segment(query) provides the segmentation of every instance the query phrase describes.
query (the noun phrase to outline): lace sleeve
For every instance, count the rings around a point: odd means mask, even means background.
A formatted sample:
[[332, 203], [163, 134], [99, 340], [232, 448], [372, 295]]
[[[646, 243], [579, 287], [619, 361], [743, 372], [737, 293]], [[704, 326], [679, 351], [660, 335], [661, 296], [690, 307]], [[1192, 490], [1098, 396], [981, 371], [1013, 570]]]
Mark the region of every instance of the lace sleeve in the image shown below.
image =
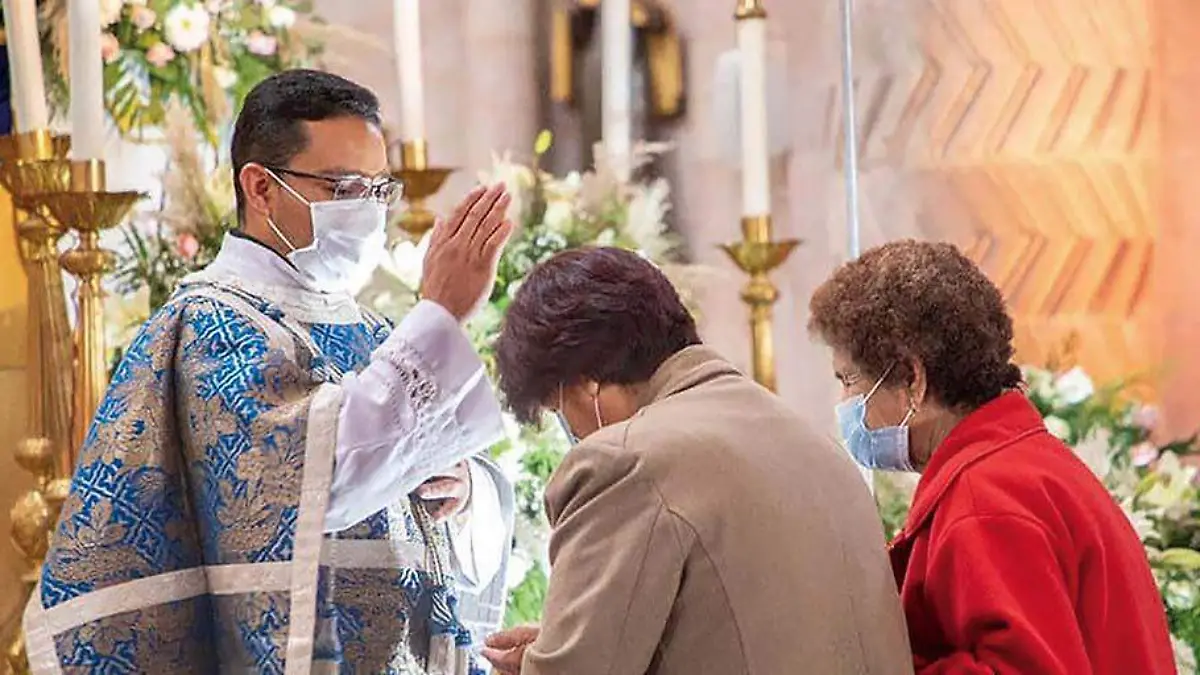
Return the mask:
[[359, 374], [347, 374], [341, 383], [346, 393], [340, 415], [335, 469], [326, 524], [327, 531], [344, 530], [402, 497], [433, 474], [483, 450], [504, 436], [499, 405], [479, 358], [460, 326], [444, 309], [433, 303], [420, 302], [372, 356], [371, 364]]

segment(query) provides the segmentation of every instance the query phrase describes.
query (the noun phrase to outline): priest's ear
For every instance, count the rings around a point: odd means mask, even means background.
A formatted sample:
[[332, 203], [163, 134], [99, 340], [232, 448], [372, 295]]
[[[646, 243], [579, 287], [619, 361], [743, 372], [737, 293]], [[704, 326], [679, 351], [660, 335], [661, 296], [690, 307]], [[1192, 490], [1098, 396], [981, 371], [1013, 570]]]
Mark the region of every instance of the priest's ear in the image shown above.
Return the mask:
[[243, 223], [246, 217], [251, 214], [256, 214], [260, 216], [268, 216], [273, 210], [272, 206], [277, 190], [276, 180], [266, 168], [259, 164], [251, 162], [242, 166], [237, 176], [240, 195], [242, 199], [239, 205]]

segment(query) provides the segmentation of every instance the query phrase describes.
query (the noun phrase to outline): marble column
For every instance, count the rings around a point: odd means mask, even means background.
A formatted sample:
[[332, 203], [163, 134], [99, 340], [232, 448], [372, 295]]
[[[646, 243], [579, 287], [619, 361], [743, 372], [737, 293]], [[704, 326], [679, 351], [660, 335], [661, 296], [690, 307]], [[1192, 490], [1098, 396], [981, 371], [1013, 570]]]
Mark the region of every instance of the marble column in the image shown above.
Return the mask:
[[464, 60], [459, 67], [463, 85], [462, 101], [469, 111], [461, 131], [466, 141], [466, 163], [474, 170], [489, 167], [493, 152], [512, 151], [517, 158], [529, 159], [537, 131], [539, 107], [536, 19], [536, 0], [466, 0], [463, 14]]

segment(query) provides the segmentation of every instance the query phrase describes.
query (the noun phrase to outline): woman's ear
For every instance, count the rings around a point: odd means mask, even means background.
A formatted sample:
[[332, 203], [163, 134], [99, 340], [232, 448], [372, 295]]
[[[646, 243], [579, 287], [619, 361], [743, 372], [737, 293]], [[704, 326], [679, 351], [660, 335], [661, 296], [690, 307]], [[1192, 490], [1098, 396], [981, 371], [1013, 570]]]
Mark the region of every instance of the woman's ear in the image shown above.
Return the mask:
[[909, 386], [909, 393], [914, 410], [921, 408], [926, 399], [928, 388], [927, 372], [922, 362], [918, 358], [913, 358], [910, 364], [912, 375], [912, 380]]

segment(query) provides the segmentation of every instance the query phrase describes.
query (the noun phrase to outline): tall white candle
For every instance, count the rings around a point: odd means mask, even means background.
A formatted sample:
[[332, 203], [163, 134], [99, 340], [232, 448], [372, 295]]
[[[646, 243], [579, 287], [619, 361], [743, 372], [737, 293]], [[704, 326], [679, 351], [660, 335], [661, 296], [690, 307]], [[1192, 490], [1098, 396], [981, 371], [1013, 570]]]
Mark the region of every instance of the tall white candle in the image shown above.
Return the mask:
[[400, 91], [402, 141], [426, 139], [424, 90], [423, 83], [420, 14], [419, 0], [394, 0], [394, 51], [397, 62]]
[[71, 142], [71, 157], [79, 160], [102, 159], [105, 139], [105, 110], [103, 100], [103, 69], [101, 43], [100, 3], [95, 0], [70, 0], [68, 16], [70, 51], [69, 66]]
[[632, 139], [631, 110], [633, 52], [630, 0], [603, 0], [600, 4], [602, 52], [602, 140], [607, 154], [616, 161], [618, 169], [627, 170], [629, 165]]
[[15, 122], [16, 132], [26, 132], [47, 128], [49, 120], [37, 27], [36, 0], [3, 0], [3, 5], [10, 70], [11, 93], [16, 117]]
[[737, 22], [737, 39], [740, 58], [740, 114], [742, 149], [742, 182], [743, 216], [769, 215], [771, 206], [768, 141], [768, 125], [766, 75], [766, 19], [760, 16], [742, 17]]

